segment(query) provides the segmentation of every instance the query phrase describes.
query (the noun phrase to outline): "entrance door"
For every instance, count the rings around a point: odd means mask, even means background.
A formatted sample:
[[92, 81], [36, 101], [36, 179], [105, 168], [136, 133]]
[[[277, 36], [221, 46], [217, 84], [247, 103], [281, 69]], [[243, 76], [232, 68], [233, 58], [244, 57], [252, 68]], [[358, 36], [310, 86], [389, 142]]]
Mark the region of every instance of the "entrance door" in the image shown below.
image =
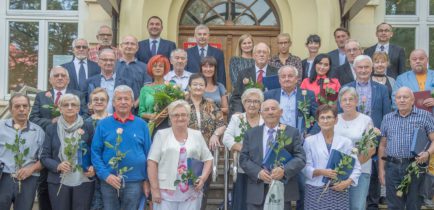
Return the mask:
[[196, 25], [205, 24], [210, 28], [210, 43], [220, 44], [225, 56], [227, 88], [227, 90], [231, 90], [231, 84], [229, 76], [229, 62], [231, 57], [236, 55], [237, 45], [239, 37], [244, 34], [248, 33], [252, 35], [255, 43], [264, 42], [270, 46], [272, 55], [277, 54], [278, 48], [277, 49], [276, 37], [280, 32], [278, 16], [269, 0], [190, 0], [186, 5], [182, 14], [179, 29], [178, 43], [180, 48], [184, 47], [184, 43], [195, 42], [194, 35], [194, 29]]

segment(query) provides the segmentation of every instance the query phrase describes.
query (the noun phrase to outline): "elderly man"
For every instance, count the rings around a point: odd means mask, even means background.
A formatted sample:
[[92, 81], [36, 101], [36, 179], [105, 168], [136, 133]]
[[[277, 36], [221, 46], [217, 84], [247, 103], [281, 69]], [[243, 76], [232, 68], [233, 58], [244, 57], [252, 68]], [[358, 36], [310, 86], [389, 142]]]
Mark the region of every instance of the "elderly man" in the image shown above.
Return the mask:
[[135, 56], [138, 49], [138, 41], [134, 36], [128, 35], [122, 39], [121, 45], [121, 49], [123, 57], [117, 61], [116, 65], [116, 77], [119, 77], [120, 83], [129, 86], [133, 90], [135, 103], [134, 101], [134, 107], [135, 111], [138, 107], [138, 100], [140, 93], [140, 91], [144, 84], [147, 83], [152, 82], [152, 78], [147, 74], [147, 69], [146, 64], [138, 60]]
[[364, 53], [372, 57], [374, 53], [378, 51], [387, 53], [389, 58], [389, 64], [387, 70], [386, 75], [391, 77], [395, 79], [401, 74], [405, 72], [405, 52], [403, 48], [397, 45], [390, 44], [389, 42], [393, 35], [393, 30], [392, 25], [384, 22], [377, 25], [376, 30], [376, 34], [378, 41], [378, 43], [366, 49], [365, 49]]
[[234, 89], [233, 94], [230, 100], [230, 112], [233, 113], [239, 112], [243, 112], [243, 107], [241, 101], [241, 96], [245, 89], [247, 81], [252, 81], [256, 83], [262, 84], [263, 78], [266, 76], [270, 76], [277, 75], [278, 69], [277, 69], [267, 64], [270, 56], [270, 49], [266, 43], [260, 42], [254, 46], [253, 51], [253, 58], [255, 61], [255, 66], [243, 70], [239, 73], [237, 81], [234, 85]]
[[143, 40], [138, 43], [139, 48], [136, 54], [137, 59], [145, 63], [148, 63], [149, 59], [153, 56], [158, 54], [163, 55], [168, 58], [169, 58], [171, 52], [176, 49], [176, 45], [174, 42], [167, 40], [161, 38], [160, 36], [163, 29], [163, 23], [160, 17], [156, 16], [151, 16], [147, 22], [147, 27], [149, 35], [149, 39]]
[[[344, 50], [345, 48], [346, 57], [347, 61], [342, 65], [338, 67], [331, 72], [331, 77], [333, 78], [337, 78], [342, 87], [348, 83], [355, 81], [356, 75], [355, 70], [353, 64], [354, 60], [357, 56], [362, 55], [362, 50], [361, 50], [359, 42], [353, 39], [349, 39], [345, 45]], [[333, 62], [332, 60], [332, 64], [333, 66]]]
[[[131, 209], [138, 209], [141, 196], [144, 192], [148, 196], [150, 191], [147, 173], [147, 158], [151, 143], [149, 130], [146, 122], [140, 118], [133, 115], [131, 111], [134, 101], [132, 89], [124, 85], [120, 85], [114, 91], [113, 103], [115, 108], [114, 114], [100, 121], [97, 127], [93, 138], [92, 145], [91, 157], [98, 176], [101, 180], [101, 192], [105, 210]], [[117, 169], [125, 167], [133, 169], [125, 172], [121, 177], [109, 163], [111, 159], [118, 156], [118, 152], [126, 154], [119, 160]], [[115, 147], [108, 147], [110, 143], [112, 146], [119, 145]], [[116, 139], [121, 138], [121, 143]], [[115, 148], [119, 149], [116, 152]]]
[[197, 46], [187, 49], [188, 58], [187, 67], [186, 69], [192, 73], [196, 73], [200, 72], [201, 64], [201, 59], [208, 56], [211, 56], [215, 58], [217, 62], [217, 67], [216, 71], [217, 77], [217, 82], [219, 82], [226, 86], [226, 78], [225, 65], [224, 61], [225, 61], [223, 52], [219, 49], [213, 47], [209, 45], [209, 38], [210, 34], [209, 29], [206, 25], [199, 25], [195, 27], [195, 32], [194, 36], [196, 40]]
[[381, 126], [381, 130], [382, 136], [379, 148], [379, 155], [381, 158], [379, 162], [379, 177], [381, 184], [386, 186], [386, 196], [388, 209], [398, 210], [411, 209], [421, 209], [420, 184], [423, 179], [424, 173], [420, 174], [419, 178], [413, 175], [408, 187], [408, 191], [401, 197], [396, 196], [397, 191], [396, 187], [401, 183], [405, 172], [408, 166], [414, 161], [418, 163], [423, 163], [427, 162], [430, 156], [434, 155], [434, 145], [432, 142], [427, 150], [421, 152], [415, 157], [410, 150], [412, 141], [416, 128], [421, 129], [430, 141], [434, 141], [434, 118], [432, 114], [423, 110], [414, 107], [414, 103], [415, 99], [411, 89], [407, 87], [401, 87], [396, 92], [395, 101], [397, 105], [397, 110], [385, 116]]
[[172, 51], [170, 57], [170, 61], [173, 67], [173, 69], [164, 76], [164, 81], [174, 82], [179, 86], [180, 86], [183, 91], [186, 91], [187, 89], [189, 79], [192, 73], [186, 70], [185, 69], [188, 60], [187, 53], [185, 50], [179, 48]]
[[101, 74], [93, 76], [87, 80], [87, 84], [88, 88], [86, 99], [87, 99], [94, 89], [100, 87], [106, 90], [109, 96], [109, 99], [107, 107], [107, 111], [109, 114], [113, 114], [113, 107], [112, 103], [113, 95], [115, 87], [119, 86], [120, 81], [116, 76], [116, 72], [114, 72], [115, 64], [116, 61], [114, 51], [111, 49], [104, 49], [100, 52], [98, 64], [101, 69]]
[[294, 66], [298, 72], [298, 74], [297, 72], [299, 82], [301, 82], [302, 70], [302, 63], [300, 58], [290, 53], [289, 50], [292, 45], [291, 36], [287, 33], [282, 33], [277, 36], [277, 43], [279, 51], [279, 53], [271, 58], [269, 62], [270, 65], [276, 68], [279, 68], [285, 65]]
[[110, 48], [115, 52], [116, 59], [120, 59], [122, 56], [121, 52], [117, 48], [112, 46], [113, 34], [112, 28], [106, 25], [101, 25], [103, 26], [100, 26], [98, 31], [96, 37], [99, 43], [94, 47], [89, 50], [89, 59], [95, 62], [98, 62], [99, 58], [98, 56], [100, 51], [103, 49]]
[[[432, 90], [434, 89], [434, 71], [428, 69], [428, 58], [426, 52], [422, 49], [416, 49], [411, 52], [410, 57], [410, 62], [411, 70], [404, 73], [397, 78], [392, 95], [392, 98], [395, 98], [396, 90], [403, 86], [410, 88], [414, 92]], [[431, 109], [434, 114], [434, 98], [430, 97], [423, 100], [423, 104], [427, 109]], [[392, 108], [396, 108], [396, 104], [394, 103]]]
[[334, 37], [338, 48], [328, 53], [331, 58], [332, 62], [332, 66], [331, 66], [333, 70], [342, 65], [347, 61], [345, 49], [345, 45], [348, 39], [350, 39], [350, 32], [345, 28], [337, 28], [334, 32]]
[[281, 167], [276, 167], [269, 171], [261, 166], [266, 153], [270, 149], [269, 145], [275, 143], [277, 133], [281, 127], [279, 120], [283, 112], [276, 100], [270, 99], [263, 102], [261, 109], [261, 115], [264, 120], [264, 125], [255, 127], [247, 131], [244, 136], [243, 147], [240, 156], [240, 165], [247, 175], [249, 179], [247, 186], [247, 199], [246, 201], [248, 210], [256, 210], [263, 209], [264, 201], [270, 184], [272, 180], [279, 180], [286, 183], [284, 188], [285, 210], [291, 209], [291, 201], [299, 199], [297, 179], [297, 174], [302, 170], [305, 165], [306, 158], [305, 153], [301, 145], [300, 136], [297, 129], [287, 125], [282, 133], [293, 140], [283, 148], [294, 157]]
[[91, 77], [100, 73], [100, 68], [98, 64], [88, 59], [88, 43], [85, 39], [80, 38], [73, 40], [72, 44], [74, 59], [70, 62], [61, 65], [67, 69], [70, 76], [70, 81], [67, 88], [80, 91], [84, 94], [87, 90], [86, 80]]
[[[12, 202], [15, 209], [32, 209], [37, 187], [39, 171], [43, 168], [39, 160], [39, 156], [45, 134], [41, 127], [33, 123], [28, 121], [28, 117], [30, 110], [30, 101], [28, 97], [20, 93], [16, 93], [9, 99], [9, 109], [13, 119], [0, 120], [0, 162], [3, 166], [2, 175], [0, 175], [0, 209], [11, 209]], [[14, 157], [19, 155], [24, 153], [22, 165], [18, 165]], [[12, 149], [8, 145], [18, 146], [18, 150]], [[15, 143], [17, 137], [25, 142]], [[27, 150], [27, 154], [23, 152]]]

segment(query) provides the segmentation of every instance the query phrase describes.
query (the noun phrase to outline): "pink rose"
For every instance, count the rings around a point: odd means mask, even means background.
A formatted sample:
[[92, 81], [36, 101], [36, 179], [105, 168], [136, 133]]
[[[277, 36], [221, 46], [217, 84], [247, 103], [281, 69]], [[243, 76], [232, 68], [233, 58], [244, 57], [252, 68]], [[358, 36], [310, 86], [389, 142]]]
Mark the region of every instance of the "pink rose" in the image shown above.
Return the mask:
[[367, 99], [367, 97], [366, 96], [362, 96], [362, 103], [366, 103]]
[[179, 175], [181, 175], [185, 173], [187, 167], [184, 165], [180, 165], [177, 170]]
[[324, 84], [326, 84], [330, 83], [330, 82], [329, 78], [325, 78], [324, 80]]
[[248, 78], [244, 78], [243, 80], [243, 84], [246, 85], [249, 83], [249, 79]]
[[46, 97], [51, 98], [52, 96], [51, 92], [49, 91], [48, 90], [45, 94]]
[[79, 130], [77, 131], [79, 135], [83, 135], [85, 133], [83, 129], [79, 128], [81, 129], [77, 129]]

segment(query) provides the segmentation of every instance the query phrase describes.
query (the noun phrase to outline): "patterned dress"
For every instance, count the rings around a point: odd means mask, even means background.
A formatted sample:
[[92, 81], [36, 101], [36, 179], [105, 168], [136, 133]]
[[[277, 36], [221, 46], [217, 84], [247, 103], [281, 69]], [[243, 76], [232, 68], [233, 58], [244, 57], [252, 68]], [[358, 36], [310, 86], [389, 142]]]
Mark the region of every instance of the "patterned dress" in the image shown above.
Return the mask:
[[[209, 140], [216, 129], [220, 127], [225, 125], [222, 112], [220, 110], [215, 104], [215, 103], [204, 98], [203, 97], [199, 110], [196, 109], [191, 99], [188, 102], [191, 106], [190, 122], [188, 127], [194, 129], [201, 131], [207, 144], [208, 144]], [[199, 113], [200, 117], [197, 114], [197, 110]], [[200, 118], [200, 122], [199, 121]]]
[[239, 73], [243, 70], [254, 66], [255, 64], [254, 60], [250, 58], [246, 58], [235, 56], [230, 59], [229, 70], [230, 77], [231, 81], [231, 84], [236, 84]]

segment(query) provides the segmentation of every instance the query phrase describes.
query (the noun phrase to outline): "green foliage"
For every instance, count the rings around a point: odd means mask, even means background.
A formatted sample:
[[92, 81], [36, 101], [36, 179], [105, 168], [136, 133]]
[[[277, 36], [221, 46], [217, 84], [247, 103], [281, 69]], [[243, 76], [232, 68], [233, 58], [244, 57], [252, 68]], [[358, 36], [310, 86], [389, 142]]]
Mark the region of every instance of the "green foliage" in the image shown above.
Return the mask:
[[245, 132], [251, 128], [251, 127], [247, 120], [244, 120], [243, 114], [242, 116], [241, 114], [239, 115], [240, 121], [239, 127], [241, 131], [240, 134], [241, 135], [236, 136], [234, 139], [235, 142], [239, 143], [243, 140]]
[[181, 174], [181, 179], [178, 179], [174, 181], [174, 186], [176, 186], [180, 183], [182, 182], [183, 183], [188, 184], [190, 182], [194, 184], [197, 181], [198, 177], [194, 175], [193, 171], [190, 169], [189, 169], [185, 171]]
[[310, 107], [310, 100], [306, 99], [306, 95], [304, 94], [303, 93], [304, 100], [302, 101], [298, 101], [298, 107], [297, 105], [298, 110], [302, 113], [305, 120], [305, 126], [307, 129], [311, 127], [314, 124], [315, 120], [313, 116], [311, 116], [309, 111]]
[[408, 192], [408, 188], [412, 181], [412, 176], [416, 176], [418, 178], [422, 172], [418, 165], [416, 161], [413, 161], [406, 169], [406, 174], [397, 188], [397, 193], [395, 194], [399, 197], [402, 197], [404, 193], [407, 194]]
[[[6, 143], [5, 145], [6, 149], [10, 150], [14, 155], [15, 169], [16, 169], [15, 173], [16, 173], [22, 168], [25, 161], [25, 157], [29, 154], [29, 148], [23, 148], [23, 150], [21, 150], [24, 145], [25, 145], [26, 141], [25, 139], [20, 137], [20, 133], [19, 129], [14, 129], [16, 130], [15, 139], [13, 144], [10, 144]], [[21, 180], [18, 180], [19, 188], [19, 194], [21, 191]]]
[[134, 169], [132, 168], [134, 167], [129, 167], [125, 166], [121, 168], [119, 168], [119, 165], [121, 161], [125, 158], [128, 151], [126, 152], [122, 152], [119, 147], [122, 142], [122, 138], [121, 135], [123, 134], [116, 134], [119, 136], [117, 136], [115, 145], [113, 145], [105, 140], [104, 144], [107, 148], [112, 149], [115, 151], [115, 156], [114, 156], [110, 158], [108, 163], [113, 170], [115, 170], [117, 176], [123, 177], [124, 174]]
[[321, 91], [319, 95], [318, 94], [318, 99], [321, 104], [324, 104], [333, 105], [337, 102], [331, 99], [331, 98], [336, 95], [336, 91], [334, 89], [327, 87], [326, 86], [324, 93], [325, 91], [325, 96], [321, 95]]
[[51, 114], [51, 115], [53, 118], [56, 117], [60, 116], [60, 111], [57, 105], [51, 105], [45, 104], [47, 105], [43, 105], [42, 108], [45, 108], [50, 110]]
[[165, 84], [164, 88], [161, 90], [155, 92], [154, 97], [154, 103], [155, 103], [154, 107], [154, 111], [156, 112], [160, 112], [165, 108], [171, 103], [179, 99], [184, 99], [184, 92], [176, 85], [175, 85], [168, 83], [169, 84]]
[[370, 148], [378, 146], [378, 142], [376, 139], [380, 134], [376, 132], [375, 133], [375, 128], [370, 128], [370, 129], [364, 132], [360, 141], [355, 143], [358, 153], [358, 154], [362, 154], [366, 156], [368, 156], [368, 152]]
[[[248, 80], [247, 84], [245, 84], [245, 90], [246, 90], [250, 88], [257, 88], [261, 90], [264, 90], [264, 88], [263, 84], [257, 83], [252, 81], [254, 80], [251, 78], [250, 79], [246, 79]], [[244, 80], [243, 81], [244, 83]]]
[[285, 133], [285, 131], [286, 125], [282, 124], [281, 124], [279, 129], [278, 130], [276, 141], [277, 145], [277, 147], [272, 146], [274, 145], [269, 145], [269, 147], [273, 149], [273, 151], [276, 155], [276, 159], [274, 162], [274, 167], [278, 167], [282, 166], [282, 164], [286, 159], [282, 157], [283, 158], [278, 159], [278, 156], [282, 149], [284, 149], [284, 147], [292, 143], [292, 138], [287, 136]]

